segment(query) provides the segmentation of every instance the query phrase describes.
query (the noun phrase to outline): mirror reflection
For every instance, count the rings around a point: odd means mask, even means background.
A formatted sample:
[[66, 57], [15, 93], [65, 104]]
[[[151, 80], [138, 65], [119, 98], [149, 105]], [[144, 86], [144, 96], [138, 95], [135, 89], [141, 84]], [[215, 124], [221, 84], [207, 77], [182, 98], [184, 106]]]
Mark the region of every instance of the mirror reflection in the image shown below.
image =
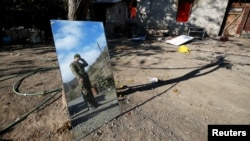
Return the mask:
[[104, 29], [102, 22], [78, 21], [56, 20], [51, 20], [51, 24], [54, 41], [62, 78], [64, 91], [68, 107], [70, 117], [75, 139], [77, 140], [85, 136], [104, 124], [105, 123], [114, 118], [120, 114], [120, 109], [117, 97], [110, 61]]

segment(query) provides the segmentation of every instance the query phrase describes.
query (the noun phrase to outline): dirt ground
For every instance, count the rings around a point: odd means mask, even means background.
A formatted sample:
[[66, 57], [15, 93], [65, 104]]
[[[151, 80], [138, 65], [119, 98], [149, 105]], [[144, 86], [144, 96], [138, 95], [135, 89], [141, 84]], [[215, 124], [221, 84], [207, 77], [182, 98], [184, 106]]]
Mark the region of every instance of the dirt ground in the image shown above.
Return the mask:
[[[229, 41], [223, 42], [217, 39], [209, 39], [191, 42], [185, 45], [192, 51], [188, 54], [177, 52], [178, 47], [158, 40], [149, 40], [141, 42], [134, 42], [124, 38], [109, 40], [108, 44], [112, 63], [114, 76], [117, 88], [124, 87], [124, 89], [117, 90], [122, 114], [115, 119], [105, 124], [81, 140], [86, 141], [97, 140], [104, 141], [142, 141], [191, 140], [200, 141], [207, 140], [207, 126], [210, 124], [250, 124], [250, 82], [250, 40], [241, 38], [229, 38]], [[1, 63], [0, 68], [0, 130], [4, 129], [16, 120], [53, 94], [56, 95], [44, 105], [29, 115], [21, 122], [17, 124], [0, 136], [0, 139], [13, 140], [58, 140], [67, 141], [72, 140], [72, 130], [67, 126], [68, 120], [68, 112], [62, 106], [61, 93], [51, 93], [46, 95], [30, 96], [17, 95], [12, 92], [13, 85], [26, 74], [38, 69], [38, 72], [25, 79], [18, 88], [19, 92], [28, 94], [36, 93], [45, 90], [49, 91], [60, 87], [62, 83], [59, 69], [55, 69], [43, 71], [41, 69], [58, 66], [54, 45], [50, 44], [45, 45], [37, 44], [7, 45], [0, 48]], [[161, 80], [156, 83], [150, 82], [150, 78], [155, 77]]]

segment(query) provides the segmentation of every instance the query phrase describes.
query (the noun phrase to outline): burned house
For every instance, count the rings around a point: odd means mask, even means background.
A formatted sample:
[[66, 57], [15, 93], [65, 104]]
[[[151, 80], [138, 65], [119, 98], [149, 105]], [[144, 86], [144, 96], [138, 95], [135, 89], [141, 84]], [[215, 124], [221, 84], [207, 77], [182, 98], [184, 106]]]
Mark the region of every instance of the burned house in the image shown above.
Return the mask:
[[[249, 32], [249, 11], [250, 3], [243, 0], [210, 0], [94, 0], [93, 2], [94, 8], [99, 9], [99, 15], [96, 11], [97, 19], [103, 21], [104, 23], [107, 35], [132, 34], [143, 34], [166, 35], [173, 35], [188, 34], [192, 30], [198, 30], [200, 32], [205, 32], [207, 36], [212, 37], [222, 35], [237, 36]], [[102, 13], [102, 17], [98, 16]]]
[[[244, 0], [92, 0], [92, 6], [91, 8], [93, 12], [91, 20], [98, 21], [102, 21], [104, 25], [107, 37], [113, 37], [126, 36], [130, 37], [136, 35], [145, 35], [162, 36], [175, 35], [188, 34], [197, 32], [200, 37], [207, 36], [211, 37], [225, 35], [238, 37], [249, 33], [250, 27], [249, 28], [250, 22], [250, 1]], [[37, 42], [43, 41], [46, 36], [49, 39], [50, 34], [49, 19], [53, 17], [57, 17], [60, 15], [66, 15], [63, 8], [55, 9], [50, 7], [51, 12], [46, 13], [50, 15], [39, 16], [40, 12], [34, 13], [32, 9], [26, 10], [19, 8], [17, 8], [20, 1], [8, 1], [2, 9], [1, 22], [1, 29], [2, 27], [1, 37], [5, 40], [17, 40], [27, 38], [34, 43]], [[18, 20], [18, 17], [22, 17], [24, 20]], [[32, 27], [33, 24], [37, 26], [37, 29]], [[46, 5], [55, 4], [51, 2]], [[12, 22], [16, 23], [14, 26]]]
[[92, 5], [94, 13], [94, 20], [101, 21], [102, 21], [105, 27], [105, 31], [107, 35], [107, 36], [112, 35], [117, 35], [122, 33], [125, 25], [126, 15], [126, 5], [124, 1], [120, 0], [93, 0], [92, 3]]

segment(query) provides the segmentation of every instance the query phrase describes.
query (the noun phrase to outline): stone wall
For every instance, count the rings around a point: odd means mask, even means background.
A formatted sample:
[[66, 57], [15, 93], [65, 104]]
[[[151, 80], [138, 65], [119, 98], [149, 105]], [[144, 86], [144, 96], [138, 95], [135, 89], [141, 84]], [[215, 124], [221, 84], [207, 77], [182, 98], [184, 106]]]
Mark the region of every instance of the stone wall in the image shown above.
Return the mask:
[[218, 36], [223, 20], [228, 2], [228, 0], [196, 0], [194, 1], [190, 17], [188, 22], [184, 23], [180, 23], [176, 22], [176, 17], [178, 6], [178, 0], [138, 0], [137, 7], [138, 11], [137, 18], [137, 22], [141, 23], [145, 28], [150, 29], [155, 29], [164, 30], [168, 29], [170, 34], [187, 34], [189, 27], [199, 27], [204, 28], [209, 36]]

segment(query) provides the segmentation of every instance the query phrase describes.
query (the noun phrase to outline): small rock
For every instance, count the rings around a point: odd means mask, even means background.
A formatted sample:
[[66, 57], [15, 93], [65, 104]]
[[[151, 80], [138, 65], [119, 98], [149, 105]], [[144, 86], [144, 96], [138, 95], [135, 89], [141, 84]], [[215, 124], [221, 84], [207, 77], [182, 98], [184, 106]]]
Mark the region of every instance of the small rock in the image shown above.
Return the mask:
[[46, 134], [46, 138], [50, 138], [51, 134], [51, 132], [49, 132]]
[[205, 119], [205, 121], [208, 121], [208, 116], [206, 116]]
[[98, 132], [94, 135], [99, 136], [103, 135], [102, 134], [102, 132], [100, 131], [96, 131]]
[[141, 111], [141, 110], [138, 106], [136, 109], [137, 111]]
[[154, 136], [156, 136], [156, 134], [154, 132], [150, 131], [150, 134]]

